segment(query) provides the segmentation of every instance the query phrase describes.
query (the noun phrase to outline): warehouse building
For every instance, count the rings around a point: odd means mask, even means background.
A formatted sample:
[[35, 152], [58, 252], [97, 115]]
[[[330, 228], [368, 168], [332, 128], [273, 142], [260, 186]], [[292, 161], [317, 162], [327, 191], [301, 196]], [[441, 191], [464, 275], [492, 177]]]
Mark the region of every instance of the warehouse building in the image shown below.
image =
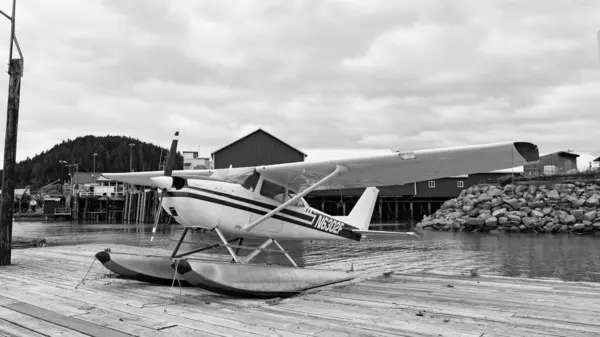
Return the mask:
[[218, 149], [211, 154], [212, 161], [215, 169], [221, 168], [251, 166], [268, 165], [304, 161], [307, 155], [303, 152], [290, 145], [261, 128]]
[[559, 174], [564, 173], [570, 170], [577, 169], [577, 159], [580, 155], [567, 151], [560, 151], [540, 156], [540, 160], [535, 163], [529, 164], [524, 166], [525, 175], [534, 176], [548, 174]]

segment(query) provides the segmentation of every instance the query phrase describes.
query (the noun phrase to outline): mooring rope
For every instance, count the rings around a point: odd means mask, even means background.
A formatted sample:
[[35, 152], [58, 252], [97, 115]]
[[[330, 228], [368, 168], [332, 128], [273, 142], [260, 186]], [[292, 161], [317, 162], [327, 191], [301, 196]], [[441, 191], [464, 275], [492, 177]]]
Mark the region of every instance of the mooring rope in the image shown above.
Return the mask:
[[84, 282], [88, 275], [96, 260], [96, 258], [95, 256], [88, 270], [85, 275], [80, 282], [79, 282], [75, 288], [76, 290], [82, 283], [85, 284]]
[[[179, 259], [177, 259], [175, 263], [175, 266], [174, 270], [175, 270], [173, 279], [171, 287], [169, 293], [171, 295], [172, 291], [173, 288], [175, 283], [175, 279], [177, 279], [180, 291], [179, 297], [180, 296], [182, 295], [182, 288], [179, 277], [178, 276], [178, 271]], [[170, 295], [167, 299], [167, 300], [164, 307], [164, 311], [166, 314], [166, 309], [168, 305], [171, 298], [171, 297]]]

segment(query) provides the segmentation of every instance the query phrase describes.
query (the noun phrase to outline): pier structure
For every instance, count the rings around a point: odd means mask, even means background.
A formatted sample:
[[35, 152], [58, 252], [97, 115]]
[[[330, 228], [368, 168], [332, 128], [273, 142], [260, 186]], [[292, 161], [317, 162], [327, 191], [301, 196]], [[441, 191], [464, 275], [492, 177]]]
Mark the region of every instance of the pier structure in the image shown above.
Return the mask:
[[[44, 199], [44, 215], [48, 218], [65, 219], [83, 221], [121, 222], [134, 223], [150, 223], [154, 221], [155, 212], [157, 211], [160, 195], [156, 188], [126, 184], [110, 181], [102, 177], [101, 173], [91, 174], [87, 172], [77, 173], [74, 177], [73, 182], [64, 184], [62, 189], [64, 193], [61, 197], [51, 196]], [[168, 217], [165, 212], [161, 212], [161, 221], [167, 221]]]

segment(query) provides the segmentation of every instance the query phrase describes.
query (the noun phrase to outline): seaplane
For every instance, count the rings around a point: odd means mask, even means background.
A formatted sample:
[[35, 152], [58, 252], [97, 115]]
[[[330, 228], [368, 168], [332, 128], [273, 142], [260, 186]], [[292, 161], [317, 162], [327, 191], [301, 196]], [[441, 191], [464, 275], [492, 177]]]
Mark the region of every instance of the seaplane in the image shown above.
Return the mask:
[[[176, 278], [181, 285], [194, 286], [225, 295], [271, 297], [287, 296], [325, 285], [351, 280], [355, 275], [352, 270], [331, 270], [300, 267], [282, 246], [278, 240], [348, 240], [356, 242], [364, 240], [408, 240], [419, 239], [416, 233], [368, 230], [380, 187], [514, 167], [539, 161], [538, 146], [528, 142], [507, 142], [414, 151], [393, 150], [389, 153], [343, 159], [202, 170], [174, 170], [179, 133], [175, 131], [164, 171], [109, 173], [102, 174], [108, 179], [129, 184], [154, 188], [161, 194], [151, 237], [153, 241], [162, 209], [184, 229], [170, 256], [145, 256], [113, 252], [109, 249], [98, 252], [95, 256], [108, 269], [122, 277], [146, 282], [173, 284]], [[364, 188], [363, 194], [347, 216], [333, 216], [309, 206], [304, 196], [318, 189], [342, 189], [347, 188]], [[215, 232], [219, 242], [183, 252], [178, 251], [190, 229]], [[265, 251], [284, 254], [290, 265], [272, 265], [252, 263], [256, 256]], [[192, 257], [197, 253], [220, 246], [226, 248], [232, 259], [227, 261]], [[244, 238], [258, 239], [262, 244], [255, 246], [242, 246]], [[245, 255], [239, 255], [239, 248], [250, 251]], [[268, 249], [273, 244], [277, 249]]]

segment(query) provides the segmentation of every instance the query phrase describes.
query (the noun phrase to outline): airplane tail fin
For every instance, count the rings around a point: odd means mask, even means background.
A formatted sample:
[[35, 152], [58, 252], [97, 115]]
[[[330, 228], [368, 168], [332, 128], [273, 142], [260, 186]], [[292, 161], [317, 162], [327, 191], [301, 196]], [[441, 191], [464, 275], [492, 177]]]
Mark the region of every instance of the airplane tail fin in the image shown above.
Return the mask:
[[350, 224], [362, 230], [368, 230], [370, 224], [376, 201], [378, 196], [379, 190], [375, 187], [367, 187], [352, 210], [345, 220]]

